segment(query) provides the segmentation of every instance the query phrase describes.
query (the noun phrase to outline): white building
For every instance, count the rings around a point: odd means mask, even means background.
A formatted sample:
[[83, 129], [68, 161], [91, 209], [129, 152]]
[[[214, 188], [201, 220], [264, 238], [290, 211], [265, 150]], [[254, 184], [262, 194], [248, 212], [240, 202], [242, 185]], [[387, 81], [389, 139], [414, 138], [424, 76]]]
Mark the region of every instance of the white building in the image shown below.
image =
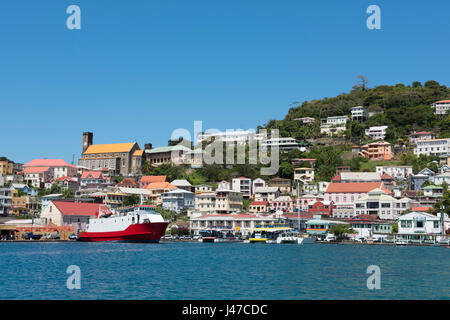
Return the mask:
[[311, 183], [314, 179], [314, 168], [308, 168], [305, 167], [301, 168], [294, 168], [294, 180], [297, 181], [301, 181], [304, 183]]
[[442, 115], [447, 114], [450, 109], [450, 100], [442, 100], [434, 103], [432, 105], [435, 109], [435, 114], [440, 115]]
[[418, 156], [423, 154], [429, 156], [448, 156], [450, 153], [450, 138], [445, 139], [433, 139], [417, 141], [416, 144], [416, 148], [414, 148], [414, 154]]
[[388, 127], [389, 126], [376, 126], [372, 127], [369, 127], [371, 128], [365, 130], [365, 135], [370, 137], [375, 140], [384, 140], [386, 135], [386, 131]]
[[265, 140], [261, 143], [261, 147], [262, 149], [266, 149], [270, 147], [273, 148], [277, 148], [281, 151], [298, 150], [302, 152], [308, 151], [307, 150], [307, 148], [303, 146], [295, 139], [290, 137], [285, 137], [287, 138], [273, 138]]
[[195, 217], [191, 217], [190, 222], [190, 229], [195, 234], [199, 234], [199, 231], [215, 228], [223, 228], [232, 229], [234, 234], [239, 234], [243, 236], [249, 235], [251, 230], [257, 226], [264, 225], [270, 225], [277, 221], [276, 215], [263, 215], [241, 214], [214, 214], [210, 215], [207, 215]]
[[443, 183], [447, 183], [450, 187], [450, 172], [446, 172], [441, 174], [435, 175], [434, 180], [434, 184], [438, 185], [442, 185]]
[[218, 189], [217, 187], [218, 191], [220, 189], [228, 190], [231, 189], [231, 185], [230, 182], [224, 180], [218, 183]]
[[240, 178], [236, 178], [232, 179], [232, 190], [238, 192], [242, 193], [244, 199], [248, 199], [251, 197], [252, 187], [252, 181], [250, 178], [242, 177], [238, 177]]
[[369, 117], [369, 114], [367, 109], [362, 106], [357, 106], [352, 108], [351, 109], [351, 116], [353, 121], [357, 121], [362, 122], [366, 121]]
[[266, 187], [267, 185], [265, 181], [261, 178], [255, 178], [257, 179], [253, 180], [252, 185], [252, 194], [256, 188], [262, 187]]
[[249, 129], [251, 130], [228, 130], [224, 132], [208, 133], [202, 133], [197, 136], [197, 144], [201, 143], [204, 141], [210, 142], [214, 139], [216, 140], [220, 140], [227, 143], [242, 143], [246, 144], [252, 140], [260, 141], [264, 139], [266, 135], [256, 133], [255, 130]]
[[216, 207], [216, 194], [215, 192], [211, 192], [209, 193], [204, 193], [196, 194], [195, 196], [194, 211], [197, 212], [201, 213], [201, 215], [211, 214], [215, 213]]
[[405, 240], [409, 242], [416, 243], [428, 242], [433, 243], [439, 240], [442, 234], [442, 227], [441, 218], [437, 216], [431, 214], [420, 212], [412, 212], [398, 218], [398, 232], [397, 239], [399, 238]]
[[347, 116], [336, 116], [334, 117], [330, 117], [321, 120], [321, 133], [324, 134], [329, 135], [338, 134], [338, 133], [346, 130], [346, 124], [348, 120], [349, 120]]
[[255, 201], [265, 201], [270, 202], [274, 200], [280, 196], [280, 192], [278, 187], [259, 187], [254, 190], [254, 195]]
[[376, 172], [382, 175], [384, 174], [392, 176], [394, 178], [400, 179], [404, 179], [413, 174], [413, 167], [411, 166], [376, 166]]
[[243, 204], [243, 197], [242, 193], [233, 190], [217, 189], [216, 192], [216, 198], [215, 202], [216, 208], [215, 208], [217, 213], [235, 213], [240, 212], [241, 208]]
[[354, 201], [354, 205], [355, 215], [365, 214], [368, 215], [377, 216], [383, 220], [395, 220], [403, 212], [419, 204], [412, 200], [407, 198], [398, 200], [394, 197], [390, 196], [384, 191], [378, 188], [368, 192], [368, 194]]

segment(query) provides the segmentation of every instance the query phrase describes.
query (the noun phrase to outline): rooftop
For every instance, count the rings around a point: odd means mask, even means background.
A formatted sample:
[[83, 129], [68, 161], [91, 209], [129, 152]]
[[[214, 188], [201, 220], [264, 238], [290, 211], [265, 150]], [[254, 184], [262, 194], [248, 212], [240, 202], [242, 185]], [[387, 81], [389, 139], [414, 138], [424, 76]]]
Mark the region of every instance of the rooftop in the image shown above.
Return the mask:
[[89, 154], [110, 153], [120, 153], [129, 152], [133, 147], [136, 143], [119, 143], [115, 144], [101, 144], [93, 145], [89, 146], [85, 152], [82, 154]]

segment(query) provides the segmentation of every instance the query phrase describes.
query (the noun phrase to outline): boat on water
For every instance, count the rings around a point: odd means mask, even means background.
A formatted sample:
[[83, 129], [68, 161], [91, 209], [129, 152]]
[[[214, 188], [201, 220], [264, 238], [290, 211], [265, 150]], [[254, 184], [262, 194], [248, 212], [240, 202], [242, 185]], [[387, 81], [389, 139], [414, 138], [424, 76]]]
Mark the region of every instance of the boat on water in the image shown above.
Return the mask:
[[[249, 243], [299, 243], [298, 240], [300, 238], [298, 235], [294, 235], [294, 229], [288, 226], [284, 225], [269, 225], [271, 226], [261, 227], [259, 226], [251, 230], [251, 234], [249, 238]], [[299, 241], [302, 242], [303, 240]]]
[[315, 243], [315, 238], [307, 235], [301, 234], [297, 231], [286, 231], [288, 232], [284, 232], [280, 233], [276, 239], [276, 243], [279, 244], [289, 243], [294, 244], [310, 244]]
[[202, 237], [198, 240], [201, 242], [208, 243], [223, 243], [238, 242], [239, 238], [232, 233], [233, 229], [215, 228], [211, 228], [213, 229], [202, 230], [198, 232], [201, 236]]
[[408, 244], [409, 243], [405, 240], [399, 239], [395, 241], [396, 246], [407, 246]]
[[78, 235], [78, 240], [90, 242], [107, 241], [142, 242], [159, 242], [160, 238], [164, 235], [168, 224], [159, 213], [155, 211], [155, 206], [147, 205], [140, 205], [135, 207], [133, 211], [121, 214], [108, 211], [107, 213], [99, 214], [99, 217], [95, 219], [90, 219], [85, 231], [81, 231]]

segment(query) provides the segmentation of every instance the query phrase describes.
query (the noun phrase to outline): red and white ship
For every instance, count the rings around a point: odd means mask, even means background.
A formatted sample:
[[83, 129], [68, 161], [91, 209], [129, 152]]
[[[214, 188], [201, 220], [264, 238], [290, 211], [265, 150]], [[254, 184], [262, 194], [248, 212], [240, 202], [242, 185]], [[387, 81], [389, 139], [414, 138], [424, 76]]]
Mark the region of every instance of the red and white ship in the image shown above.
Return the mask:
[[159, 242], [160, 238], [164, 235], [168, 224], [159, 213], [157, 213], [154, 206], [146, 205], [139, 205], [132, 211], [122, 215], [107, 213], [109, 214], [99, 214], [99, 217], [95, 219], [90, 219], [85, 231], [78, 233], [78, 240], [91, 242], [104, 241], [148, 242]]

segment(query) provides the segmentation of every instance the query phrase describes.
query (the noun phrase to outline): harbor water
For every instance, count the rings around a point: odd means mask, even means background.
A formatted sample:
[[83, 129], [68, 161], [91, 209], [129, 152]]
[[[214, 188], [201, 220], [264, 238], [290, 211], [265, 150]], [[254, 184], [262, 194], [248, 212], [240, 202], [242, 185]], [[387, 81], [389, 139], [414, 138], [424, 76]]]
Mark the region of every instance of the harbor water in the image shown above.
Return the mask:
[[[0, 299], [165, 299], [218, 299], [223, 300], [278, 299], [450, 299], [450, 250], [444, 247], [410, 247], [326, 244], [300, 245], [253, 244], [237, 243], [222, 244], [216, 243], [173, 242], [154, 244], [124, 243], [34, 242], [0, 243]], [[67, 279], [72, 275], [66, 272], [70, 265], [79, 266], [81, 288], [70, 290], [67, 286]], [[368, 290], [367, 280], [372, 275], [367, 273], [368, 266], [379, 266], [381, 289]]]

